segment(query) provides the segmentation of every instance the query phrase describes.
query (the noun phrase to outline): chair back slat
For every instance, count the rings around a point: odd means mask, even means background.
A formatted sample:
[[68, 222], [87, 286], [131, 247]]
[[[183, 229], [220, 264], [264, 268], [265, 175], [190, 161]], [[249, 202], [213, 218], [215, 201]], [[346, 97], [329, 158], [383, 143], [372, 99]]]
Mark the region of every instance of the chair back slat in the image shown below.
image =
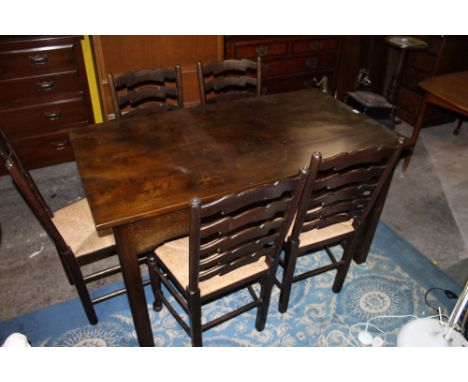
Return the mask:
[[337, 189], [344, 186], [354, 184], [356, 185], [370, 183], [381, 175], [385, 169], [385, 166], [371, 166], [369, 167], [355, 168], [350, 171], [341, 173], [342, 172], [336, 172], [330, 175], [327, 174], [317, 177], [314, 186], [314, 191], [320, 190], [325, 188], [329, 189]]
[[[219, 219], [202, 224], [200, 231], [202, 239], [209, 238], [214, 234], [216, 234], [220, 236], [228, 234], [248, 224], [258, 223], [262, 223], [270, 219], [274, 218], [277, 214], [283, 212], [290, 202], [290, 198], [284, 198], [277, 201], [264, 205], [255, 206], [247, 210], [233, 216], [220, 217]], [[223, 216], [226, 212], [222, 211]]]
[[142, 69], [132, 72], [128, 72], [121, 75], [114, 79], [115, 89], [120, 90], [126, 88], [130, 90], [143, 85], [148, 84], [164, 85], [167, 82], [176, 82], [176, 74], [174, 70], [169, 70], [161, 68], [157, 68], [155, 69]]
[[245, 59], [229, 59], [219, 62], [213, 62], [208, 64], [203, 67], [203, 76], [218, 76], [222, 75], [226, 73], [246, 73], [250, 71], [256, 71], [258, 66], [257, 62]]
[[305, 181], [307, 170], [303, 169], [298, 176], [284, 180], [262, 185], [252, 189], [229, 195], [203, 205], [197, 198], [192, 199], [190, 205], [190, 231], [189, 250], [190, 254], [189, 269], [189, 288], [193, 290], [198, 289], [198, 283], [218, 275], [225, 274], [241, 266], [257, 261], [263, 257], [268, 266], [276, 267], [280, 250], [299, 200]]
[[271, 230], [275, 232], [284, 224], [284, 218], [276, 218], [276, 219], [266, 222], [259, 226], [251, 227], [236, 233], [234, 235], [222, 236], [218, 239], [214, 239], [200, 246], [200, 258], [203, 259], [214, 251], [223, 252], [244, 242], [251, 241], [264, 236]]
[[273, 234], [256, 239], [236, 246], [227, 251], [220, 253], [215, 252], [211, 256], [200, 259], [199, 271], [205, 271], [213, 267], [219, 266], [224, 267], [229, 267], [232, 263], [241, 258], [251, 258], [253, 254], [263, 250], [268, 251], [271, 246], [273, 246], [279, 235], [279, 229]]
[[[129, 105], [133, 107], [136, 107], [143, 103], [150, 102], [165, 102], [169, 98], [177, 99], [177, 91], [172, 88], [162, 88], [154, 89], [148, 88], [144, 88], [139, 90], [133, 90], [118, 98], [119, 106], [123, 108]], [[174, 108], [178, 108], [174, 105], [170, 105]]]
[[29, 206], [58, 249], [62, 251], [68, 250], [68, 246], [54, 224], [52, 220], [53, 215], [50, 209], [45, 202], [32, 178], [17, 155], [7, 137], [0, 127], [0, 156], [4, 163], [6, 169], [23, 198]]
[[205, 86], [205, 90], [208, 94], [212, 92], [218, 93], [227, 91], [228, 89], [237, 90], [245, 90], [249, 87], [255, 88], [257, 83], [256, 79], [251, 77], [246, 76], [242, 76], [238, 77], [228, 76], [230, 77], [217, 77], [210, 81], [206, 82]]
[[355, 198], [370, 196], [370, 195], [377, 185], [375, 182], [370, 184], [363, 184], [351, 185], [351, 186], [342, 188], [337, 191], [331, 190], [333, 191], [326, 190], [321, 192], [317, 191], [314, 197], [310, 199], [308, 207], [308, 211], [333, 203], [337, 200], [345, 200]]
[[[181, 68], [178, 64], [173, 70], [161, 68], [143, 69], [116, 76], [108, 73], [108, 80], [111, 98], [115, 114], [117, 119], [144, 114], [168, 111], [183, 107], [183, 92]], [[176, 103], [167, 102], [170, 100], [176, 100]], [[150, 107], [145, 107], [148, 102]]]

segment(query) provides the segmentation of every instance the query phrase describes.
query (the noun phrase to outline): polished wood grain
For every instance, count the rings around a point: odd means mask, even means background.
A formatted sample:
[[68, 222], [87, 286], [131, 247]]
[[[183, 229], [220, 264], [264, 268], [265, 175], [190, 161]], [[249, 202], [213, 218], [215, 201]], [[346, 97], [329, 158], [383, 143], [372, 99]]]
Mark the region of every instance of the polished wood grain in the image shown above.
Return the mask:
[[[374, 146], [395, 144], [398, 138], [397, 134], [363, 115], [353, 113], [349, 107], [316, 89], [312, 89], [251, 98], [152, 115], [120, 120], [71, 130], [70, 137], [82, 182], [98, 230], [113, 228], [140, 345], [154, 345], [136, 254], [141, 249], [149, 250], [166, 241], [188, 233], [188, 201], [197, 195], [203, 204], [225, 195], [294, 175], [298, 169], [309, 163], [312, 152], [320, 151], [325, 158], [341, 153]], [[377, 203], [372, 223], [366, 226], [369, 236], [373, 235], [386, 193]], [[367, 238], [358, 246], [360, 254], [354, 260], [364, 262], [370, 243]]]
[[76, 159], [97, 227], [104, 229], [175, 211], [187, 207], [188, 200], [195, 195], [205, 201], [227, 193], [239, 191], [249, 185], [258, 184], [294, 174], [297, 168], [308, 164], [312, 152], [319, 149], [324, 157], [377, 144], [390, 144], [396, 140], [396, 135], [365, 116], [352, 113], [347, 106], [316, 90], [304, 90], [295, 92], [246, 99], [223, 104], [175, 111], [158, 115], [110, 122], [85, 128], [73, 129], [70, 134]]

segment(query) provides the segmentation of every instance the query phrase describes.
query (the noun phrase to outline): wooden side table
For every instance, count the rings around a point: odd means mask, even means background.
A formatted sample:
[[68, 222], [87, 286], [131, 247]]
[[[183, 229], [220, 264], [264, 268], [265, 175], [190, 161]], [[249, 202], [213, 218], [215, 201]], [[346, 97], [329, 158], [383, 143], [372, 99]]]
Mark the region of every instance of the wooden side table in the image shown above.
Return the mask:
[[[415, 147], [422, 126], [425, 112], [428, 104], [434, 104], [452, 111], [466, 117], [468, 116], [468, 71], [462, 71], [434, 77], [421, 82], [419, 85], [425, 92], [418, 116], [416, 124], [413, 130], [411, 141]], [[403, 165], [403, 171], [407, 170], [412, 155], [408, 155], [405, 159]]]

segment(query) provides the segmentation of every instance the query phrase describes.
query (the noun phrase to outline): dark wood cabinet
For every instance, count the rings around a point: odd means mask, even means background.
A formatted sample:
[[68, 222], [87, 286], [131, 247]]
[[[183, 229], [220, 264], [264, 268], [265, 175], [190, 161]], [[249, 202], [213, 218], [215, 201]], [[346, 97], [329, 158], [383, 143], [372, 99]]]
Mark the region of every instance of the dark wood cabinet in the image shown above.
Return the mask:
[[72, 127], [83, 126], [94, 122], [81, 46], [81, 38], [74, 36], [14, 36], [0, 38], [0, 122], [27, 167], [31, 169], [73, 160], [73, 155], [68, 139], [68, 129]]
[[[408, 51], [402, 72], [398, 97], [396, 102], [397, 110], [397, 116], [413, 126], [415, 125], [422, 100], [423, 93], [418, 86], [420, 82], [431, 77], [447, 73], [468, 69], [468, 36], [417, 36], [428, 43], [428, 50], [420, 51]], [[427, 108], [424, 121], [423, 126], [430, 126], [449, 122], [454, 120], [455, 116], [446, 110], [431, 105]]]
[[328, 77], [330, 90], [334, 92], [336, 88], [342, 40], [341, 36], [225, 36], [225, 58], [242, 58], [255, 59], [259, 54], [262, 58], [263, 65], [262, 78], [262, 90], [264, 94], [268, 94], [296, 90], [316, 86], [314, 79], [318, 81], [324, 76]]

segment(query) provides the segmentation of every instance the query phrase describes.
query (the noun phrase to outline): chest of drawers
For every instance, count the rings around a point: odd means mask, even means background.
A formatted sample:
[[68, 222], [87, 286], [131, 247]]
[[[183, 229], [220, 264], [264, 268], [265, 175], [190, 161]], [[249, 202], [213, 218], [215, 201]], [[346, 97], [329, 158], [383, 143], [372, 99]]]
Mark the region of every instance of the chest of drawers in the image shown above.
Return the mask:
[[18, 37], [0, 37], [0, 122], [27, 168], [36, 168], [73, 160], [73, 154], [68, 139], [68, 128], [89, 124], [94, 122], [81, 46], [80, 37], [70, 36], [22, 36]]
[[328, 76], [330, 91], [335, 92], [342, 41], [341, 36], [225, 36], [225, 58], [242, 58], [255, 59], [259, 54], [262, 58], [263, 65], [262, 76], [262, 92], [266, 94], [296, 90], [316, 86], [314, 80], [319, 80], [324, 76]]

